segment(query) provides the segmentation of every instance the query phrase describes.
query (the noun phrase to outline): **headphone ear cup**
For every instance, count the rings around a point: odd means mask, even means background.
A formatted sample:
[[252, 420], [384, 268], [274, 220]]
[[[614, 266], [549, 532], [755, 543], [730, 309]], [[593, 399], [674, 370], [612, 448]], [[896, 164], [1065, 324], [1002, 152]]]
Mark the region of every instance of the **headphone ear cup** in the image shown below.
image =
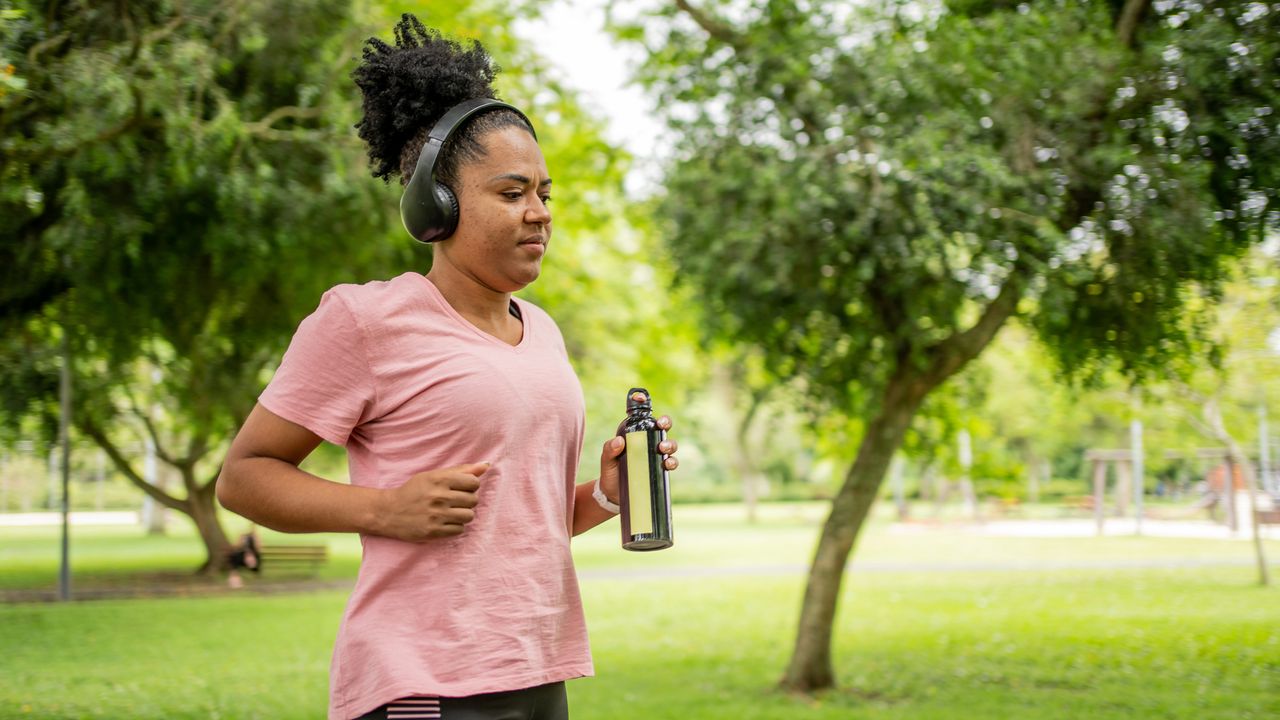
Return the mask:
[[401, 218], [405, 228], [414, 239], [426, 244], [450, 237], [456, 230], [460, 215], [458, 199], [451, 189], [437, 182], [436, 165], [441, 150], [456, 130], [472, 115], [493, 108], [506, 108], [523, 118], [531, 133], [534, 129], [525, 114], [515, 107], [491, 98], [480, 97], [464, 101], [450, 108], [431, 129], [428, 134], [400, 203]]
[[451, 189], [437, 182], [434, 187], [435, 203], [439, 213], [439, 223], [440, 233], [433, 239], [436, 241], [443, 240], [451, 236], [456, 231], [460, 212], [459, 204], [456, 196]]

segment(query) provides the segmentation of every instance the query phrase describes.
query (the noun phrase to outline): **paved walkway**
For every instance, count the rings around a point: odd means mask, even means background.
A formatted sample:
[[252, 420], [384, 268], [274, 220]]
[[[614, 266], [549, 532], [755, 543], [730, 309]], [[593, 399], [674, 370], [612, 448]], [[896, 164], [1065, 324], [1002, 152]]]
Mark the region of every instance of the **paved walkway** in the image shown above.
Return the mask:
[[[140, 514], [135, 511], [71, 511], [69, 521], [73, 525], [120, 526], [141, 525]], [[59, 526], [62, 522], [61, 512], [47, 512], [9, 513], [0, 513], [0, 527], [20, 527]]]
[[[1249, 557], [1222, 559], [983, 562], [955, 563], [853, 561], [848, 568], [857, 574], [943, 572], [1046, 572], [1070, 570], [1127, 570], [1158, 569], [1179, 570], [1216, 567], [1234, 567], [1253, 566], [1256, 561]], [[212, 596], [266, 595], [331, 590], [351, 590], [355, 579], [321, 580], [294, 580], [266, 582], [248, 582], [243, 589], [231, 590], [222, 582], [179, 581], [172, 584], [155, 583], [125, 586], [77, 588], [73, 577], [73, 600], [88, 600]], [[580, 580], [639, 581], [669, 579], [712, 579], [730, 577], [798, 577], [808, 573], [809, 566], [799, 563], [716, 567], [669, 567], [578, 570]], [[0, 590], [0, 603], [57, 601], [56, 589], [22, 589], [18, 590]]]
[[[848, 567], [851, 573], [977, 572], [1036, 572], [1072, 570], [1194, 569], [1198, 568], [1252, 566], [1257, 562], [1249, 557], [1224, 559], [1055, 561], [945, 563], [853, 561]], [[649, 569], [580, 570], [578, 574], [581, 579], [637, 579], [690, 578], [746, 576], [787, 576], [807, 574], [809, 570], [808, 564], [785, 564], [717, 567], [664, 567]]]
[[[1077, 570], [1183, 569], [1254, 566], [1252, 552], [1241, 546], [1242, 554], [1237, 558], [1134, 559], [941, 562], [851, 561], [850, 570], [856, 573], [959, 572], [1035, 572]], [[120, 587], [76, 588], [73, 577], [73, 595], [80, 600], [94, 599], [241, 594], [263, 594], [350, 589], [354, 579], [250, 582], [241, 590], [229, 590], [223, 582], [203, 582], [190, 577], [176, 582]], [[1094, 519], [1063, 519], [1017, 520], [1005, 519], [980, 522], [919, 522], [894, 523], [883, 528], [889, 534], [918, 536], [968, 534], [999, 537], [1080, 538], [1096, 536]], [[642, 580], [672, 578], [717, 578], [741, 576], [801, 576], [810, 570], [806, 563], [790, 563], [713, 567], [677, 567], [582, 569], [577, 573], [582, 580]], [[1233, 533], [1225, 526], [1205, 520], [1143, 520], [1141, 534], [1150, 537], [1183, 537], [1249, 542], [1253, 539], [1248, 527]], [[71, 523], [79, 525], [139, 525], [137, 512], [72, 512]], [[0, 528], [60, 525], [61, 515], [55, 512], [0, 514]], [[36, 602], [56, 600], [56, 590], [0, 590], [0, 602]], [[1104, 525], [1105, 536], [1133, 536], [1137, 533], [1133, 518], [1111, 518]], [[1280, 541], [1280, 526], [1263, 526], [1263, 537]]]
[[[1065, 518], [1061, 519], [1004, 519], [981, 522], [963, 522], [943, 523], [917, 522], [895, 523], [889, 526], [887, 531], [894, 534], [929, 534], [940, 532], [1012, 537], [1066, 538], [1098, 536], [1096, 522], [1093, 518]], [[1251, 527], [1244, 523], [1234, 532], [1226, 525], [1206, 520], [1183, 520], [1143, 519], [1140, 530], [1135, 518], [1109, 518], [1104, 521], [1103, 536], [1119, 536], [1176, 537], [1252, 541]], [[1280, 539], [1280, 525], [1262, 525], [1263, 539]]]
[[[927, 534], [942, 531], [951, 533], [960, 532], [984, 535], [1019, 537], [1092, 537], [1096, 535], [1095, 521], [1091, 518], [1066, 518], [1062, 519], [1003, 519], [978, 522], [939, 522], [915, 521], [888, 525], [890, 533]], [[1246, 525], [1234, 532], [1224, 525], [1207, 520], [1170, 520], [1144, 519], [1138, 534], [1134, 518], [1108, 518], [1104, 524], [1104, 536], [1129, 536], [1137, 534], [1153, 537], [1180, 537], [1251, 540], [1250, 528]], [[74, 511], [69, 514], [72, 525], [120, 526], [141, 525], [140, 514], [135, 511]], [[27, 513], [0, 513], [0, 527], [56, 526], [61, 524], [61, 514], [57, 512], [31, 512]], [[1263, 526], [1263, 538], [1280, 540], [1280, 526]]]

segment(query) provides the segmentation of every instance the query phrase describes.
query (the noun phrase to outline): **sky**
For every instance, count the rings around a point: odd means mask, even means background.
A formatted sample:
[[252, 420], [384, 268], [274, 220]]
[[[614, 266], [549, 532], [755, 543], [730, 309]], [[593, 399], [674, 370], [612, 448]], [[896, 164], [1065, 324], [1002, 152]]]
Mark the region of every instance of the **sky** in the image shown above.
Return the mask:
[[622, 48], [606, 34], [603, 28], [605, 19], [603, 0], [558, 0], [547, 8], [544, 18], [534, 21], [519, 21], [516, 26], [517, 34], [528, 41], [551, 62], [567, 85], [578, 91], [585, 108], [609, 122], [608, 138], [631, 152], [635, 157], [635, 166], [627, 182], [628, 191], [642, 192], [656, 184], [658, 176], [658, 138], [663, 128], [660, 122], [650, 116], [650, 103], [641, 89], [628, 83], [632, 68], [639, 62], [640, 53], [630, 48]]

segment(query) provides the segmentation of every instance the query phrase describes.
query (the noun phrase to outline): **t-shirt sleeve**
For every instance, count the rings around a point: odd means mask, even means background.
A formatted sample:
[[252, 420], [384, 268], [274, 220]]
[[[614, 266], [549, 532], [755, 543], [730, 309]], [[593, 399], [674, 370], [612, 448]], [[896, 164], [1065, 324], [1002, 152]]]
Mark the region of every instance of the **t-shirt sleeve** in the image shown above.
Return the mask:
[[259, 403], [274, 414], [305, 427], [327, 441], [345, 447], [353, 429], [370, 416], [375, 402], [375, 382], [368, 360], [365, 334], [348, 306], [336, 292], [332, 290], [325, 294], [316, 310], [299, 325], [276, 373], [259, 398]]

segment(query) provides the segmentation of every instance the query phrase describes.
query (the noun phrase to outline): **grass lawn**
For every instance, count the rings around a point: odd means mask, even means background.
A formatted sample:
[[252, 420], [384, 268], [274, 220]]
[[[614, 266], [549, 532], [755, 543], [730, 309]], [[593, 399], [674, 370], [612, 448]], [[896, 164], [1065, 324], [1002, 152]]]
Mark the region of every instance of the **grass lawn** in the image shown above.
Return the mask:
[[[657, 719], [1012, 718], [1280, 718], [1280, 590], [1259, 588], [1249, 560], [1247, 542], [1118, 537], [1065, 539], [990, 538], [960, 532], [902, 533], [881, 521], [868, 530], [846, 583], [834, 646], [841, 689], [815, 698], [790, 697], [772, 690], [790, 651], [803, 577], [789, 568], [806, 564], [821, 515], [815, 506], [773, 506], [759, 525], [747, 527], [736, 508], [680, 508], [676, 548], [652, 555], [620, 552], [614, 526], [575, 540], [598, 677], [569, 683], [575, 720]], [[315, 593], [0, 605], [0, 718], [316, 718], [324, 716], [329, 655], [346, 592]], [[190, 536], [139, 538], [137, 529], [79, 529], [75, 547], [78, 583], [125, 578], [114, 566], [141, 572], [187, 568], [201, 554]], [[0, 529], [0, 583], [13, 589], [56, 579], [56, 531]], [[336, 559], [325, 572], [339, 578], [354, 566], [357, 544], [350, 538], [328, 538]], [[1203, 567], [1125, 569], [1108, 563], [1201, 560]], [[1025, 569], [1037, 562], [1080, 564], [1083, 569]], [[975, 560], [1017, 571], [973, 571]], [[1271, 559], [1280, 558], [1280, 543], [1270, 542]]]

